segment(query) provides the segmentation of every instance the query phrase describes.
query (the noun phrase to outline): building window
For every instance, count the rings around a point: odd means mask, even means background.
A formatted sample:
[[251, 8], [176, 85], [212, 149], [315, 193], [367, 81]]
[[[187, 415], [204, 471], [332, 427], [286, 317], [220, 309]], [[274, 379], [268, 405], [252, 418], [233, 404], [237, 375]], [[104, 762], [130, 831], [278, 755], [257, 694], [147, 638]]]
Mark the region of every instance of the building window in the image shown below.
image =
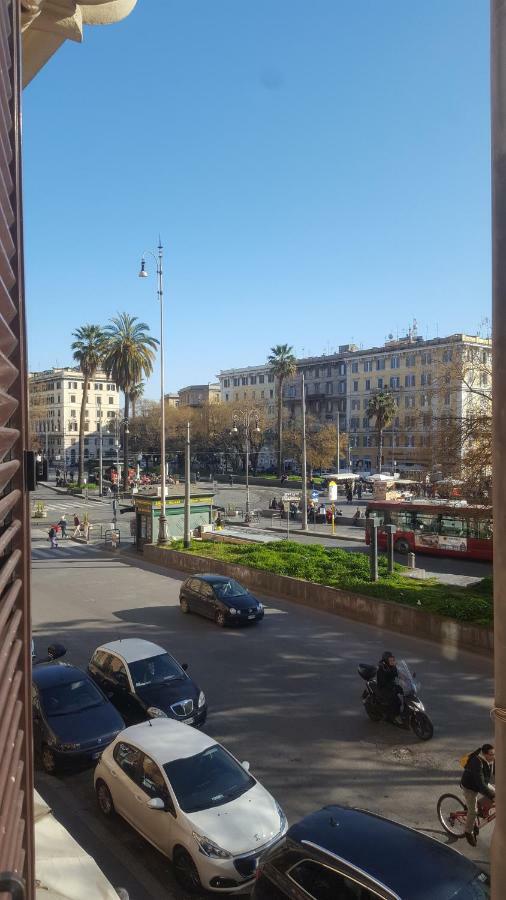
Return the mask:
[[332, 394], [333, 392], [333, 386], [332, 382], [327, 382], [326, 385], [326, 393], [328, 394]]
[[265, 397], [265, 390], [261, 390], [261, 399], [264, 399]]
[[377, 371], [384, 370], [385, 368], [385, 360], [386, 359], [382, 358], [376, 360], [376, 369]]
[[410, 448], [414, 448], [415, 446], [415, 436], [413, 435], [406, 435], [406, 441], [405, 446]]
[[400, 385], [400, 377], [398, 376], [391, 376], [390, 379], [390, 388], [393, 389], [399, 389]]
[[373, 365], [371, 360], [365, 360], [363, 364], [363, 371], [366, 372], [370, 372], [372, 371], [372, 367]]
[[351, 369], [354, 374], [358, 373], [358, 371], [359, 367], [358, 362], [352, 362], [352, 364]]
[[313, 390], [314, 394], [316, 394], [320, 393], [320, 384], [319, 382], [315, 382], [314, 384], [314, 388]]
[[390, 368], [392, 369], [396, 369], [400, 368], [400, 357], [398, 356], [392, 356], [390, 362]]
[[362, 426], [364, 429], [368, 429], [370, 425], [370, 421], [368, 416], [364, 416], [362, 422]]
[[225, 401], [228, 402], [229, 400], [229, 395], [227, 392], [225, 395]]
[[289, 386], [288, 391], [288, 396], [291, 398], [295, 398], [296, 396], [296, 387], [292, 385], [293, 386]]
[[371, 389], [371, 379], [366, 379], [365, 382], [365, 389], [366, 391], [370, 391]]
[[268, 381], [269, 383], [273, 383], [274, 381], [274, 376], [272, 373], [268, 375]]
[[421, 395], [420, 406], [425, 407], [430, 405], [430, 400], [428, 395], [427, 394], [423, 394]]
[[70, 416], [73, 418], [77, 416], [76, 410], [72, 409], [70, 412]]
[[405, 387], [414, 387], [416, 382], [416, 378], [414, 374], [410, 374], [405, 376]]
[[405, 408], [410, 409], [411, 409], [415, 407], [415, 397], [411, 395], [409, 395], [405, 397]]
[[247, 380], [248, 382], [247, 376], [241, 376], [241, 380], [242, 386], [248, 385], [247, 384]]
[[443, 353], [443, 363], [448, 363], [452, 361], [452, 350], [450, 349], [446, 349]]
[[234, 386], [238, 386], [239, 384], [239, 378], [235, 377], [234, 376], [233, 382]]
[[353, 381], [353, 390], [354, 392], [358, 392], [359, 382], [357, 381]]
[[338, 364], [337, 369], [339, 375], [344, 376], [346, 373], [346, 367], [345, 363], [342, 363], [342, 362]]
[[429, 414], [424, 414], [422, 418], [423, 426], [426, 427], [430, 427], [432, 423], [431, 415]]
[[250, 375], [250, 385], [252, 385], [256, 384], [257, 380], [257, 376], [256, 375], [252, 375], [251, 377]]
[[229, 378], [225, 378], [223, 382], [224, 387], [226, 388], [230, 387], [230, 380]]
[[343, 381], [338, 383], [338, 393], [340, 394], [344, 394], [346, 391], [346, 382]]
[[431, 384], [431, 379], [432, 377], [430, 372], [423, 372], [421, 375], [421, 385], [423, 386], [427, 386]]
[[414, 367], [416, 364], [416, 355], [414, 354], [408, 354], [405, 359], [406, 367]]
[[320, 372], [319, 368], [317, 365], [315, 368], [315, 378], [319, 378]]
[[352, 410], [360, 409], [360, 400], [356, 399], [355, 399], [351, 401], [351, 406]]
[[328, 378], [330, 378], [332, 375], [332, 369], [330, 365], [326, 367], [328, 368], [327, 369], [326, 373]]
[[421, 359], [422, 365], [431, 365], [432, 363], [432, 359], [431, 352], [423, 352], [421, 355]]
[[377, 380], [377, 388], [379, 389], [383, 389], [383, 378], [381, 377], [380, 376]]
[[332, 413], [333, 409], [333, 405], [332, 401], [327, 401], [327, 403], [326, 408], [328, 413]]
[[262, 384], [264, 383], [264, 377], [266, 377], [262, 374], [260, 375], [259, 376], [259, 383]]
[[271, 388], [269, 392], [270, 398], [271, 399], [275, 398], [274, 397], [274, 390], [272, 389]]

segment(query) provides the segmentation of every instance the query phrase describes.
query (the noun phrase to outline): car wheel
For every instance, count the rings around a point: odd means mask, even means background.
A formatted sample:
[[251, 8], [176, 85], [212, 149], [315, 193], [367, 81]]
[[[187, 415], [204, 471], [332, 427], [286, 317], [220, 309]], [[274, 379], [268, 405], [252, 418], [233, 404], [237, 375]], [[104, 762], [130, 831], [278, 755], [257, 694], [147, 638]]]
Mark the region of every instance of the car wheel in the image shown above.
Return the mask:
[[189, 614], [190, 613], [190, 609], [188, 601], [186, 598], [182, 597], [180, 600], [180, 606], [181, 612], [185, 614]]
[[395, 549], [398, 553], [407, 554], [409, 551], [409, 544], [407, 540], [403, 539], [400, 539], [395, 542]]
[[54, 752], [46, 745], [42, 745], [41, 757], [42, 767], [47, 774], [55, 774], [57, 767], [56, 758]]
[[202, 886], [197, 868], [190, 854], [184, 848], [178, 848], [174, 851], [173, 860], [174, 870], [176, 878], [181, 887], [188, 893], [193, 894], [198, 893], [202, 891]]
[[99, 807], [103, 815], [110, 818], [115, 813], [114, 805], [110, 791], [104, 781], [98, 780], [96, 784], [96, 796]]
[[220, 610], [219, 609], [216, 613], [215, 618], [216, 624], [221, 627], [225, 627], [226, 623], [226, 617], [224, 612]]

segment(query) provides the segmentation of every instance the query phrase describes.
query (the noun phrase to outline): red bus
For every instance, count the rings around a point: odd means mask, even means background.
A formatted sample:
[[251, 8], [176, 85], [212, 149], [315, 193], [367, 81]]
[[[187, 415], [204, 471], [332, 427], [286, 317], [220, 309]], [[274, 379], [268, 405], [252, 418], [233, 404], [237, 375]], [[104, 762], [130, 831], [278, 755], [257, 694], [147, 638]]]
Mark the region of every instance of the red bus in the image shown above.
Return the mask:
[[[493, 557], [493, 537], [492, 508], [482, 506], [468, 506], [465, 501], [448, 501], [418, 500], [410, 501], [372, 501], [367, 505], [366, 518], [373, 516], [378, 520], [378, 545], [380, 549], [387, 549], [387, 534], [383, 526], [393, 525], [397, 528], [394, 538], [395, 551], [402, 553], [412, 552], [425, 553], [442, 556], [461, 557], [491, 561]], [[369, 543], [369, 530], [366, 528], [366, 542]]]

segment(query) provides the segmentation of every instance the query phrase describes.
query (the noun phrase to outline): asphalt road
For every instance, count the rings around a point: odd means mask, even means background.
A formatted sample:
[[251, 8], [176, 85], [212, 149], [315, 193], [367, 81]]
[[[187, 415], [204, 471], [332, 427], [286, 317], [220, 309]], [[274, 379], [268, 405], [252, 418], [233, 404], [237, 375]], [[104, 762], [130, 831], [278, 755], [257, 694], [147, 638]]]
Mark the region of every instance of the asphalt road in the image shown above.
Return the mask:
[[[266, 619], [256, 627], [220, 630], [211, 622], [195, 616], [182, 616], [177, 603], [181, 576], [123, 557], [115, 557], [93, 548], [66, 543], [53, 552], [42, 538], [33, 537], [33, 631], [38, 654], [55, 638], [67, 644], [67, 660], [84, 666], [98, 643], [123, 636], [140, 636], [156, 641], [189, 664], [190, 673], [206, 692], [210, 711], [205, 731], [224, 743], [240, 760], [249, 759], [253, 772], [285, 808], [290, 821], [329, 802], [352, 804], [378, 811], [444, 840], [434, 809], [438, 795], [459, 783], [459, 756], [491, 737], [490, 711], [493, 697], [492, 662], [471, 654], [451, 652], [410, 636], [403, 637], [280, 600], [266, 599]], [[50, 777], [38, 771], [36, 785], [57, 816], [101, 866], [113, 884], [128, 888], [132, 900], [182, 897], [172, 878], [170, 863], [120, 821], [105, 824], [95, 806], [91, 769], [79, 773]], [[356, 671], [359, 661], [376, 661], [385, 647], [408, 660], [422, 682], [421, 694], [435, 725], [435, 738], [426, 745], [393, 726], [369, 722], [360, 702], [362, 686]], [[475, 851], [460, 841], [459, 849], [486, 864], [488, 837], [483, 836]]]

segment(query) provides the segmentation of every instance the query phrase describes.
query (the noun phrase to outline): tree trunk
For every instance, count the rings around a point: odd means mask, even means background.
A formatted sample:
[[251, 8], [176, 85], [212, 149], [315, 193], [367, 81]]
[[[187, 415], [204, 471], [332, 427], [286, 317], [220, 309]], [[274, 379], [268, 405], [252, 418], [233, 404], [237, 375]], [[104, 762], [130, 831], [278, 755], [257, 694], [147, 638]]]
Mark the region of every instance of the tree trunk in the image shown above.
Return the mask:
[[[89, 379], [88, 375], [84, 375], [83, 386], [83, 393], [80, 414], [79, 439], [78, 478], [78, 484], [82, 486], [84, 475], [84, 431], [86, 414], [87, 396], [89, 384]], [[63, 449], [64, 469], [65, 471], [65, 446]]]
[[383, 430], [382, 428], [378, 430], [378, 472], [381, 473], [383, 453]]
[[278, 452], [278, 478], [280, 478], [283, 473], [282, 444], [282, 405], [283, 401], [282, 392], [283, 379], [280, 377], [278, 380]]
[[[125, 398], [124, 417], [125, 421], [123, 438], [124, 448], [124, 458], [123, 462], [124, 466], [123, 475], [123, 489], [125, 493], [128, 489], [128, 469], [129, 447], [129, 443], [128, 424], [130, 399], [128, 389], [125, 392]], [[161, 459], [161, 465], [163, 465], [163, 461]]]

